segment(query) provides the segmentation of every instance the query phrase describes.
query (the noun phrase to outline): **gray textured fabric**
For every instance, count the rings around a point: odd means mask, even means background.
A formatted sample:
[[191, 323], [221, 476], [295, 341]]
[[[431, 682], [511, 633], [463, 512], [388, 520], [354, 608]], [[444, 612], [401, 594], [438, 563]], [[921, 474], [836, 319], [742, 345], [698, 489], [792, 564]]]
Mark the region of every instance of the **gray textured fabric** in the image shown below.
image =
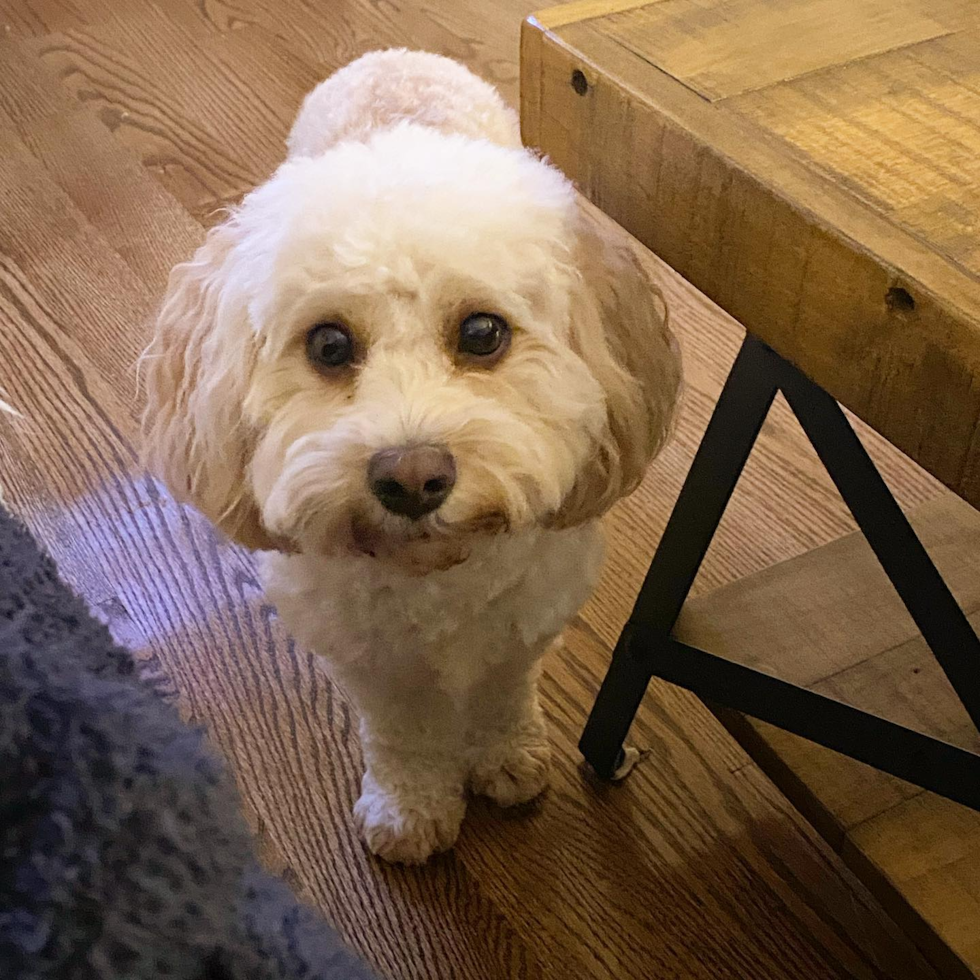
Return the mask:
[[140, 680], [133, 660], [58, 577], [54, 563], [38, 549], [28, 532], [0, 508], [0, 976], [5, 980], [140, 980], [159, 977], [183, 980], [366, 980], [372, 975], [340, 943], [334, 933], [284, 885], [259, 869], [232, 782], [199, 733], [182, 723], [175, 711]]

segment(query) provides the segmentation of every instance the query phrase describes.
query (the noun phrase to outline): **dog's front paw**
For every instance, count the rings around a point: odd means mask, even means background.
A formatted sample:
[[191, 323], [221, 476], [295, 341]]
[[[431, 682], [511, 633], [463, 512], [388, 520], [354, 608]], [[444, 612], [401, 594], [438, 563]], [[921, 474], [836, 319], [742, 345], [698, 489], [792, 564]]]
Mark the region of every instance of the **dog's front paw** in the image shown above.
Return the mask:
[[434, 854], [450, 849], [456, 841], [465, 811], [465, 800], [460, 796], [432, 798], [386, 792], [366, 775], [360, 797], [354, 806], [354, 814], [359, 833], [371, 852], [390, 863], [421, 864]]
[[470, 785], [474, 793], [488, 797], [502, 807], [508, 807], [528, 802], [542, 793], [547, 786], [549, 779], [550, 750], [543, 736], [497, 746], [486, 752], [473, 768], [470, 778]]

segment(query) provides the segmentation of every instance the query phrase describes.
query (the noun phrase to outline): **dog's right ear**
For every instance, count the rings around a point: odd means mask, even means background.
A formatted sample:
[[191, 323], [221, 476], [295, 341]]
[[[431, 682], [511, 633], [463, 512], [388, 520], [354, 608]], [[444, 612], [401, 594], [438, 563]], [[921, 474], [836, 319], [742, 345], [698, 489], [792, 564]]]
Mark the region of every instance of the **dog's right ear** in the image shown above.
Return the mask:
[[643, 478], [646, 468], [668, 439], [676, 408], [681, 380], [679, 348], [669, 326], [668, 309], [647, 260], [641, 260], [641, 252], [611, 220], [586, 201], [580, 200], [576, 267], [579, 273], [572, 304], [571, 345], [592, 371], [606, 395], [608, 428], [552, 522], [553, 527], [570, 527], [602, 516], [616, 501], [632, 492]]
[[177, 499], [192, 504], [235, 541], [255, 550], [275, 547], [261, 523], [247, 473], [254, 441], [243, 411], [256, 358], [256, 342], [249, 322], [248, 303], [242, 283], [234, 276], [233, 250], [241, 233], [234, 217], [212, 230], [191, 261], [174, 267], [157, 321], [154, 340], [144, 358], [148, 400], [143, 419], [144, 455], [149, 470], [164, 481]]

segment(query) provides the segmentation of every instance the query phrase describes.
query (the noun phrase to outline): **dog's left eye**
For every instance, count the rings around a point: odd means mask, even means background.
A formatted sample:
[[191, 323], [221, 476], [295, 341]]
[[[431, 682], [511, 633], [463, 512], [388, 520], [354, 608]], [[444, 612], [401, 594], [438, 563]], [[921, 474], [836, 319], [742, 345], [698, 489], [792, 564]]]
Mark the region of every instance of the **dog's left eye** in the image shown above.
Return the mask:
[[333, 322], [316, 324], [307, 334], [306, 345], [307, 357], [314, 366], [320, 368], [333, 368], [340, 367], [350, 362], [354, 355], [354, 346], [350, 334], [342, 324]]
[[458, 352], [471, 356], [482, 358], [504, 352], [509, 341], [510, 328], [503, 318], [495, 314], [481, 312], [472, 314], [462, 321], [459, 329]]

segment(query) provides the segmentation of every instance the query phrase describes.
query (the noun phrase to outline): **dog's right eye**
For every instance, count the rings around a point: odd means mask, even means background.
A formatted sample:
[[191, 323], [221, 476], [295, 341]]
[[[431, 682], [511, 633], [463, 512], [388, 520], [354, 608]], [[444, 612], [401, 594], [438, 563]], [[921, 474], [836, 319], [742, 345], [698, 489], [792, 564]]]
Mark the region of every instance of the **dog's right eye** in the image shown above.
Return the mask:
[[505, 320], [496, 314], [481, 312], [477, 312], [466, 317], [459, 326], [458, 352], [470, 358], [491, 363], [504, 353], [509, 345], [510, 329]]
[[306, 339], [306, 354], [313, 366], [323, 370], [344, 366], [352, 360], [354, 355], [354, 345], [351, 337], [344, 325], [334, 322], [316, 324], [309, 332]]

